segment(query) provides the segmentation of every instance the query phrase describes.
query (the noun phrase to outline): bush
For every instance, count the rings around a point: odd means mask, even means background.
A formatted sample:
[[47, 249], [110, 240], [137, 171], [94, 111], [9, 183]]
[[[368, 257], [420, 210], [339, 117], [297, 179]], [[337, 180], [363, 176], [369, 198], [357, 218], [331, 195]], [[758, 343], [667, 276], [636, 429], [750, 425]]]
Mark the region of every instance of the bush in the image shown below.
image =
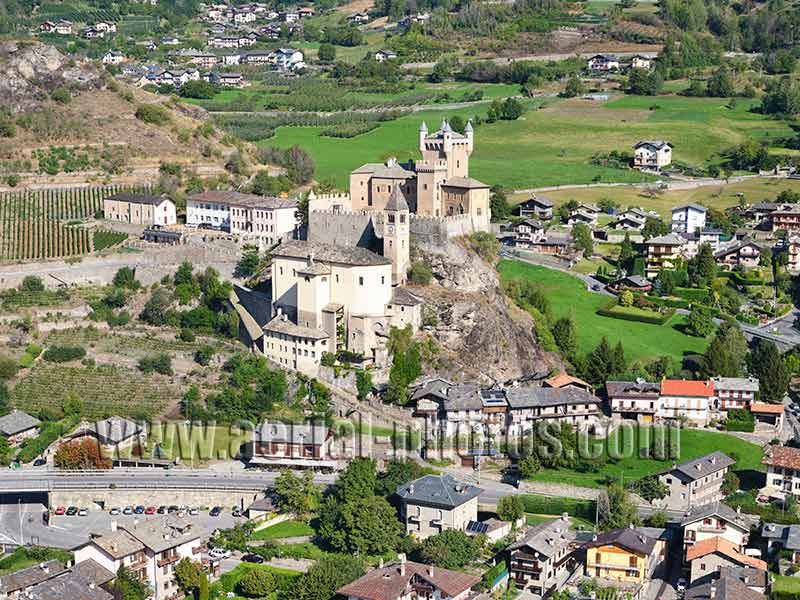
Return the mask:
[[40, 277], [31, 275], [24, 278], [20, 286], [20, 290], [24, 292], [41, 292], [45, 289], [43, 281]]
[[171, 119], [169, 114], [163, 106], [156, 104], [142, 104], [137, 107], [135, 114], [136, 118], [146, 123], [158, 125], [163, 125], [169, 123]]
[[209, 345], [204, 345], [197, 349], [194, 355], [194, 360], [199, 364], [203, 366], [207, 366], [209, 364], [214, 353], [214, 349]]
[[83, 347], [77, 346], [53, 346], [44, 352], [43, 359], [49, 362], [64, 363], [84, 358], [86, 355], [86, 351]]
[[155, 355], [146, 356], [140, 359], [137, 366], [138, 366], [139, 370], [146, 374], [154, 372], [164, 375], [173, 375], [174, 373], [171, 364], [171, 358], [169, 354], [164, 353], [160, 353]]
[[726, 430], [731, 431], [736, 431], [752, 433], [755, 428], [755, 420], [753, 415], [748, 409], [734, 409], [729, 411], [725, 425]]
[[7, 380], [13, 378], [16, 374], [18, 370], [18, 363], [13, 358], [5, 356], [0, 356], [0, 380]]
[[0, 117], [0, 138], [12, 138], [16, 136], [16, 126], [14, 122], [9, 119], [4, 117]]
[[675, 313], [675, 308], [668, 309], [660, 313], [634, 307], [627, 307], [616, 304], [616, 300], [612, 300], [608, 305], [598, 310], [596, 314], [603, 316], [624, 320], [658, 325], [662, 325], [668, 321]]
[[53, 91], [50, 97], [55, 101], [61, 104], [69, 104], [72, 98], [69, 89], [63, 86]]
[[424, 286], [429, 284], [432, 278], [432, 270], [427, 264], [421, 261], [414, 261], [412, 264], [408, 272], [408, 277], [410, 282], [417, 285], [422, 285]]
[[572, 516], [586, 519], [593, 522], [595, 518], [595, 502], [590, 500], [584, 500], [575, 498], [553, 497], [529, 494], [525, 494], [521, 496], [525, 506], [525, 512], [529, 513], [540, 514], [558, 515], [566, 513]]

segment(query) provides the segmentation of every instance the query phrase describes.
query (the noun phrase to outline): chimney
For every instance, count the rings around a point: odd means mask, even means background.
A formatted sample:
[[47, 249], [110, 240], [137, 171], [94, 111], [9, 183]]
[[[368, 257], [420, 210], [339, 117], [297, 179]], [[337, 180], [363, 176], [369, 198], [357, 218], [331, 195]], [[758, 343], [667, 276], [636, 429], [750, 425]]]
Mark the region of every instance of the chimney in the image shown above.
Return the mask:
[[112, 520], [110, 524], [110, 531], [112, 532], [116, 532], [118, 527], [117, 521], [116, 520]]
[[88, 586], [89, 590], [94, 590], [95, 588], [95, 582], [93, 581], [89, 581]]
[[432, 577], [434, 576], [434, 565], [431, 564], [428, 569], [429, 576]]
[[46, 562], [42, 562], [39, 566], [42, 571], [46, 574], [49, 574], [49, 567]]
[[712, 583], [710, 587], [709, 597], [712, 600], [715, 598], [716, 592], [716, 585]]
[[406, 557], [405, 553], [398, 554], [398, 558], [400, 562], [400, 574], [401, 576], [405, 576], [406, 572]]

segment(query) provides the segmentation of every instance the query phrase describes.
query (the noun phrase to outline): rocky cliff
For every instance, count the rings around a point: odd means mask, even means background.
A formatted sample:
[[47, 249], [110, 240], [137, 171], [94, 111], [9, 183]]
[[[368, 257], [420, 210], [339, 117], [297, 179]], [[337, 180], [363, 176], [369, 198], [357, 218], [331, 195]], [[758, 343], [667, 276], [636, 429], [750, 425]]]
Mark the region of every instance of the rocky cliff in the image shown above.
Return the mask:
[[440, 248], [416, 248], [416, 256], [431, 267], [433, 279], [430, 285], [415, 287], [414, 292], [425, 299], [426, 309], [434, 314], [436, 324], [426, 327], [426, 331], [442, 348], [435, 365], [426, 366], [433, 372], [456, 381], [479, 380], [486, 382], [502, 381], [527, 375], [546, 373], [552, 368], [561, 366], [560, 359], [554, 354], [542, 351], [535, 337], [533, 318], [510, 302], [501, 292], [498, 274], [492, 265], [483, 260], [464, 240], [455, 240]]

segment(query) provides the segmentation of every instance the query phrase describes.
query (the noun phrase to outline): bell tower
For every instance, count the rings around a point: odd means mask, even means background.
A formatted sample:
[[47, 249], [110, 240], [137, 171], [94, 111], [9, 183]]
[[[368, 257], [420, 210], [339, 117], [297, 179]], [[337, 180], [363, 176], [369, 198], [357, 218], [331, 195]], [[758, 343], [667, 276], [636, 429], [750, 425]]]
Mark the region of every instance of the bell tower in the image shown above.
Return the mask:
[[383, 244], [383, 255], [392, 261], [392, 285], [402, 285], [406, 283], [407, 272], [410, 265], [410, 210], [400, 185], [395, 185], [384, 209]]

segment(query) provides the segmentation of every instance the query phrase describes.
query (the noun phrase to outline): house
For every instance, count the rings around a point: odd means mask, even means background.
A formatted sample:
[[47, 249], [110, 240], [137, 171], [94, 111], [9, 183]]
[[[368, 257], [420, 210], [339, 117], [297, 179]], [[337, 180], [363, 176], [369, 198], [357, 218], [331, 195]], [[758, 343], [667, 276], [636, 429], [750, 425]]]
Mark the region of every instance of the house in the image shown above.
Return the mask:
[[715, 573], [724, 567], [749, 567], [763, 571], [767, 571], [767, 564], [762, 560], [745, 554], [739, 551], [735, 544], [720, 536], [715, 536], [696, 543], [688, 548], [686, 552], [686, 560], [690, 565], [690, 579], [691, 584], [700, 583], [705, 583], [713, 579]]
[[536, 596], [545, 597], [552, 591], [560, 588], [572, 574], [578, 565], [574, 552], [577, 546], [575, 532], [571, 529], [569, 517], [565, 515], [561, 518], [537, 525], [528, 530], [520, 540], [511, 544], [507, 549], [509, 556], [509, 576], [516, 584], [518, 590], [528, 590]]
[[759, 379], [752, 377], [745, 378], [731, 377], [716, 377], [712, 379], [716, 396], [714, 404], [714, 409], [721, 414], [722, 418], [727, 418], [727, 411], [734, 409], [746, 409], [754, 402], [759, 389]]
[[125, 60], [125, 56], [123, 53], [114, 51], [107, 51], [103, 56], [101, 60], [103, 64], [119, 65]]
[[240, 60], [243, 64], [247, 64], [262, 65], [272, 64], [273, 58], [273, 52], [253, 52], [242, 56]]
[[548, 197], [535, 195], [531, 198], [519, 204], [516, 210], [521, 218], [533, 218], [543, 220], [550, 220], [553, 216], [554, 203]]
[[[63, 600], [67, 598], [74, 600], [113, 600], [111, 584], [116, 575], [100, 565], [93, 560], [89, 559], [78, 563], [65, 572], [58, 575], [29, 588], [25, 591], [24, 600]], [[3, 593], [2, 584], [0, 584], [0, 593]]]
[[301, 7], [297, 12], [299, 16], [301, 19], [311, 17], [313, 17], [315, 13], [314, 9], [311, 7]]
[[693, 233], [706, 227], [706, 219], [708, 210], [703, 206], [696, 204], [691, 203], [671, 208], [671, 229], [673, 233]]
[[645, 243], [647, 248], [646, 269], [646, 277], [653, 278], [657, 276], [661, 269], [672, 269], [676, 267], [681, 258], [681, 248], [685, 245], [685, 240], [674, 234], [668, 234], [649, 239]]
[[787, 494], [800, 496], [800, 449], [782, 446], [770, 445], [766, 449], [762, 464], [767, 465], [766, 490], [771, 492], [777, 497], [783, 498]]
[[175, 46], [180, 44], [180, 40], [178, 38], [174, 37], [165, 37], [160, 40], [161, 45], [166, 45]]
[[107, 21], [100, 21], [95, 23], [93, 27], [97, 30], [107, 33], [117, 33], [117, 26], [115, 23]]
[[619, 294], [625, 291], [631, 291], [636, 293], [645, 294], [650, 292], [654, 285], [646, 278], [640, 275], [630, 275], [617, 280], [608, 286], [609, 291]]
[[238, 40], [238, 47], [241, 48], [250, 47], [256, 44], [258, 40], [255, 34], [251, 33], [251, 34], [239, 36], [237, 42]]
[[597, 213], [592, 212], [578, 208], [569, 215], [567, 219], [567, 225], [584, 224], [590, 227], [594, 227], [597, 223], [598, 216]]
[[514, 235], [513, 240], [514, 245], [518, 247], [528, 248], [537, 245], [545, 238], [545, 230], [541, 223], [532, 219], [527, 219], [514, 224], [512, 230]]
[[739, 552], [743, 552], [749, 541], [750, 529], [759, 523], [759, 517], [744, 514], [738, 509], [734, 510], [725, 503], [717, 501], [708, 504], [692, 506], [686, 513], [680, 524], [683, 530], [683, 544], [684, 556], [691, 546], [714, 537], [720, 537], [731, 543]]
[[256, 499], [247, 507], [247, 516], [249, 520], [256, 522], [265, 520], [278, 512], [278, 508], [271, 497], [267, 496], [267, 497]]
[[619, 216], [615, 221], [610, 224], [610, 227], [616, 230], [625, 231], [641, 231], [644, 227], [646, 223], [646, 217], [641, 217], [630, 212], [624, 214]]
[[450, 438], [469, 434], [475, 431], [485, 428], [497, 434], [505, 430], [506, 424], [507, 404], [504, 393], [497, 394], [500, 390], [482, 388], [479, 384], [471, 383], [452, 384], [440, 378], [434, 378], [423, 383], [412, 392], [412, 398], [416, 403], [416, 415], [426, 419], [428, 430], [433, 436], [439, 435]]
[[216, 36], [209, 39], [208, 46], [212, 48], [239, 48], [239, 37], [223, 36]]
[[620, 68], [620, 64], [619, 60], [615, 55], [609, 54], [597, 54], [588, 59], [587, 64], [588, 70], [594, 72], [603, 72], [618, 71]]
[[636, 69], [646, 69], [648, 70], [652, 67], [653, 59], [645, 56], [639, 55], [634, 55], [631, 59], [631, 68]]
[[581, 430], [593, 430], [598, 424], [602, 415], [601, 400], [592, 393], [578, 387], [571, 385], [559, 388], [549, 387], [521, 386], [506, 389], [506, 399], [508, 403], [508, 431], [514, 436], [530, 430], [540, 421], [565, 423]]
[[592, 385], [581, 379], [570, 375], [563, 371], [552, 377], [548, 378], [543, 381], [543, 387], [556, 388], [574, 387], [592, 393], [593, 389]]
[[241, 73], [235, 73], [230, 72], [226, 73], [212, 73], [210, 76], [210, 81], [223, 87], [241, 88], [245, 85], [245, 81]]
[[669, 530], [654, 528], [629, 526], [597, 535], [590, 541], [585, 544], [586, 554], [585, 575], [641, 585], [649, 581], [658, 570], [662, 570], [665, 565], [667, 547], [671, 534]]
[[216, 55], [208, 53], [203, 53], [192, 56], [191, 62], [197, 65], [202, 68], [207, 69], [212, 68], [218, 64], [219, 59]]
[[166, 600], [176, 597], [179, 592], [175, 578], [175, 567], [184, 558], [199, 563], [203, 546], [200, 531], [193, 529], [191, 523], [169, 519], [163, 522], [159, 519], [136, 522], [130, 525], [117, 525], [116, 521], [111, 522], [110, 530], [90, 533], [89, 541], [74, 551], [75, 560], [79, 563], [91, 559], [111, 573], [117, 573], [123, 565], [140, 581], [150, 588], [152, 600]]
[[332, 437], [327, 426], [310, 422], [296, 424], [292, 423], [264, 422], [257, 427], [253, 435], [253, 451], [249, 466], [256, 466], [268, 465], [273, 466], [290, 466], [294, 465], [305, 466], [325, 465], [330, 462], [330, 448]]
[[51, 560], [0, 576], [0, 598], [11, 600], [20, 600], [27, 597], [28, 592], [35, 587], [49, 580], [69, 572], [68, 568], [56, 560]]
[[668, 493], [662, 504], [672, 510], [688, 510], [695, 506], [704, 505], [719, 501], [723, 499], [722, 487], [727, 473], [735, 461], [720, 451], [716, 451], [708, 455], [676, 465], [668, 471], [659, 475], [659, 479], [668, 489]]
[[56, 22], [46, 21], [40, 25], [40, 31], [44, 33], [53, 33], [61, 35], [73, 35], [73, 23], [67, 20], [62, 19]]
[[753, 402], [749, 407], [756, 423], [756, 427], [763, 425], [777, 433], [781, 432], [784, 421], [784, 406], [780, 404]]
[[355, 581], [337, 590], [337, 595], [349, 600], [465, 600], [470, 597], [472, 588], [480, 582], [480, 577], [406, 560], [405, 555], [400, 555], [399, 560], [376, 568]]
[[388, 60], [393, 60], [397, 58], [397, 54], [394, 51], [382, 49], [375, 53], [374, 57], [377, 62], [382, 63]]
[[142, 233], [141, 239], [147, 242], [169, 245], [179, 245], [185, 242], [185, 236], [183, 231], [172, 229], [165, 229], [159, 225], [153, 225], [155, 226], [146, 227]]
[[141, 225], [173, 225], [177, 224], [176, 208], [174, 202], [167, 197], [133, 193], [119, 193], [108, 197], [103, 200], [103, 214], [105, 219], [109, 220]]
[[348, 15], [347, 20], [348, 24], [359, 25], [367, 23], [369, 20], [369, 14], [365, 12], [359, 12]]
[[189, 196], [186, 201], [186, 224], [191, 227], [206, 227], [223, 230], [257, 240], [261, 243], [270, 246], [291, 238], [297, 227], [297, 202], [286, 198], [261, 196], [229, 191], [208, 191]]
[[613, 420], [634, 420], [640, 423], [647, 424], [653, 423], [660, 404], [660, 383], [649, 383], [642, 380], [638, 380], [634, 382], [622, 381], [607, 381], [605, 389]]
[[470, 521], [477, 521], [478, 497], [483, 490], [475, 486], [457, 481], [449, 474], [442, 475], [426, 475], [409, 483], [399, 486], [396, 491], [400, 504], [400, 519], [405, 525], [406, 532], [420, 541], [448, 529], [465, 531]]
[[740, 568], [723, 566], [718, 572], [710, 575], [707, 582], [699, 582], [688, 589], [684, 594], [685, 600], [767, 600], [768, 596], [764, 594], [768, 591], [769, 583], [769, 576], [767, 572], [749, 567]]
[[640, 141], [634, 145], [634, 168], [659, 170], [671, 164], [672, 160], [672, 147], [668, 142], [657, 140], [652, 141], [651, 140]]
[[737, 267], [747, 269], [753, 268], [759, 265], [761, 250], [760, 246], [751, 241], [736, 241], [719, 249], [714, 253], [714, 257], [718, 265], [724, 270], [732, 270]]
[[233, 66], [241, 64], [242, 55], [238, 54], [231, 54], [229, 55], [224, 55], [220, 57], [221, 61], [224, 66]]
[[666, 380], [661, 381], [660, 405], [657, 417], [664, 419], [675, 419], [684, 418], [697, 424], [704, 425], [708, 423], [715, 395], [713, 381]]
[[115, 456], [119, 454], [121, 450], [130, 448], [136, 445], [146, 443], [147, 439], [146, 429], [142, 425], [121, 417], [113, 416], [101, 421], [98, 421], [80, 429], [71, 438], [90, 437], [96, 439], [106, 455]]
[[274, 55], [274, 63], [278, 71], [283, 72], [290, 72], [305, 68], [304, 57], [302, 52], [298, 50], [290, 48], [279, 48]]
[[779, 550], [786, 550], [791, 552], [791, 561], [796, 564], [800, 562], [800, 525], [794, 524], [790, 525], [771, 523], [765, 523], [761, 529], [761, 538], [767, 542], [767, 550], [768, 554], [772, 554]]
[[788, 205], [780, 208], [772, 212], [770, 217], [772, 224], [772, 231], [775, 232], [780, 230], [784, 230], [792, 233], [796, 233], [800, 231], [800, 207], [793, 205]]
[[92, 27], [88, 27], [81, 31], [81, 36], [85, 39], [100, 39], [105, 37], [105, 31], [100, 31]]
[[0, 418], [0, 436], [4, 437], [11, 446], [16, 446], [24, 440], [38, 435], [41, 422], [36, 418], [24, 412], [15, 409]]
[[300, 14], [296, 11], [287, 11], [279, 13], [278, 17], [282, 22], [287, 23], [296, 23], [300, 18]]

